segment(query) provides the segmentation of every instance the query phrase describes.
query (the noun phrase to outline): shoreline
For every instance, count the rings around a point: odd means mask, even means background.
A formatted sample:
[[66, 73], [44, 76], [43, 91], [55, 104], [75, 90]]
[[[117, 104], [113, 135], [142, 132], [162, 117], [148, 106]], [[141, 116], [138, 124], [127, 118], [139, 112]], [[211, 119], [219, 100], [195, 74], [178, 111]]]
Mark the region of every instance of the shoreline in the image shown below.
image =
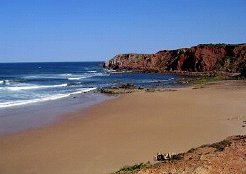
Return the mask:
[[5, 136], [0, 136], [0, 149], [1, 153], [0, 162], [0, 171], [7, 173], [47, 173], [109, 173], [117, 170], [125, 165], [129, 165], [140, 162], [151, 161], [156, 152], [173, 153], [183, 152], [200, 145], [215, 142], [223, 139], [228, 136], [238, 134], [246, 134], [246, 129], [242, 127], [241, 123], [246, 117], [246, 110], [243, 104], [246, 94], [246, 88], [227, 88], [222, 84], [215, 86], [210, 86], [200, 89], [185, 88], [180, 90], [174, 91], [136, 92], [123, 95], [115, 99], [109, 100], [89, 107], [82, 111], [76, 112], [54, 124], [40, 128]]
[[[134, 92], [140, 90], [159, 89], [163, 90], [184, 88], [186, 86], [182, 84], [177, 85], [178, 81], [177, 84], [162, 86], [152, 84], [151, 86], [146, 85], [145, 87], [141, 87], [141, 85], [133, 85], [133, 88], [121, 88], [121, 86], [128, 85], [128, 83], [124, 84], [119, 83], [115, 86], [109, 87], [103, 87], [99, 88], [86, 92], [74, 92], [64, 97], [57, 99], [53, 100], [36, 102], [27, 104], [8, 107], [0, 109], [0, 135], [5, 135], [12, 134], [33, 129], [41, 128], [44, 126], [55, 124], [60, 121], [60, 117], [66, 117], [66, 115], [73, 115], [68, 113], [79, 112], [87, 108], [96, 104], [115, 97], [117, 95], [128, 93], [127, 91]], [[104, 89], [112, 89], [116, 91], [112, 93], [105, 92]], [[124, 91], [120, 93], [118, 89], [123, 89]], [[161, 80], [156, 83], [162, 83]], [[171, 80], [175, 80], [172, 77]], [[11, 117], [8, 116], [11, 115]]]
[[172, 75], [177, 75], [177, 76], [193, 78], [199, 77], [203, 78], [210, 77], [222, 77], [226, 79], [226, 78], [231, 79], [243, 78], [244, 77], [240, 74], [242, 73], [232, 73], [224, 71], [215, 71], [199, 72], [181, 71], [165, 71], [149, 70], [127, 69], [121, 68], [117, 69], [107, 68], [106, 66], [105, 70], [111, 73], [133, 73], [131, 72], [138, 73], [155, 74]]
[[74, 95], [64, 98], [56, 100], [43, 102], [11, 108], [7, 108], [0, 111], [0, 135], [9, 135], [14, 134], [20, 132], [25, 132], [33, 129], [37, 129], [51, 125], [56, 124], [65, 119], [74, 113], [78, 112], [82, 112], [83, 110], [96, 104], [113, 98], [113, 96], [108, 96], [100, 93], [96, 93], [83, 93]]

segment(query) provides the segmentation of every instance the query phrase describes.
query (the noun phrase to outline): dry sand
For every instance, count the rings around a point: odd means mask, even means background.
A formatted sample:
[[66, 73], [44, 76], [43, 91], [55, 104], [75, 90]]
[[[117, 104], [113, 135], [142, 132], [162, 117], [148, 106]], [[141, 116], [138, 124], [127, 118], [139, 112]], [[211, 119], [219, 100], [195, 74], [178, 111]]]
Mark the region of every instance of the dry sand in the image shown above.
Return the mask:
[[72, 118], [64, 120], [54, 125], [38, 129], [6, 136], [0, 137], [0, 174], [21, 174], [25, 173], [46, 174], [82, 174], [109, 173], [116, 170], [125, 165], [141, 162], [152, 161], [153, 156], [158, 152], [166, 153], [169, 152], [182, 152], [197, 146], [221, 140], [230, 135], [242, 134], [246, 134], [246, 128], [241, 126], [244, 119], [246, 121], [246, 87], [238, 89], [235, 87], [231, 88], [227, 88], [215, 86], [201, 89], [195, 89], [187, 88], [176, 91], [156, 92], [137, 92], [130, 94], [124, 95], [118, 98], [98, 104], [83, 111], [72, 114]]

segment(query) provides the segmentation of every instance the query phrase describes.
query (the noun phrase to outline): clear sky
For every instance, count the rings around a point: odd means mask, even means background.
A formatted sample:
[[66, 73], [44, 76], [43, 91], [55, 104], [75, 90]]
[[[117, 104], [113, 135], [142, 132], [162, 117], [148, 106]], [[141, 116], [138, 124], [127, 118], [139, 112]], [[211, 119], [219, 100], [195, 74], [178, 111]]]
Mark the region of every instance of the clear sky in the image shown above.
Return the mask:
[[152, 53], [162, 49], [174, 49], [182, 47], [188, 47], [202, 43], [246, 43], [246, 0], [0, 0], [0, 62], [15, 62], [80, 61], [93, 61], [109, 59], [116, 54], [133, 52], [138, 53]]

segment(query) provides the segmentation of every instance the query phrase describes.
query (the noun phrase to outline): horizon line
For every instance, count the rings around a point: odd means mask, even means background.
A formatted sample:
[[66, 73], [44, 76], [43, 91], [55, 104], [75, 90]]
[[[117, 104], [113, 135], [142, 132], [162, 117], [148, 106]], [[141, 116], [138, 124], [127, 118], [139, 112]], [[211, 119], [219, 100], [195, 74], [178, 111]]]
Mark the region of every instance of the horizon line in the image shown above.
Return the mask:
[[102, 60], [101, 61], [97, 60], [93, 61], [43, 61], [45, 62], [39, 61], [35, 61], [31, 62], [33, 61], [19, 62], [0, 62], [0, 64], [15, 63], [87, 63], [102, 62], [106, 62]]

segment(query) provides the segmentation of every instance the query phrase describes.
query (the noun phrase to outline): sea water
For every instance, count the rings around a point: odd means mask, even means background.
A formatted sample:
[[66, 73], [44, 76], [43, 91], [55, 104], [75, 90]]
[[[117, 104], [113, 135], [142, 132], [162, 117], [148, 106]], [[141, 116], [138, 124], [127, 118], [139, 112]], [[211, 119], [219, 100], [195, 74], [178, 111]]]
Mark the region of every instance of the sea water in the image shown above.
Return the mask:
[[72, 63], [4, 63], [0, 64], [0, 109], [11, 107], [24, 105], [58, 99], [68, 97], [73, 94], [84, 93], [104, 87], [116, 85], [122, 83], [131, 83], [140, 86], [162, 85], [163, 86], [170, 87], [175, 86], [177, 77], [173, 75], [153, 74], [129, 73], [109, 73], [103, 69], [103, 62], [76, 62]]
[[34, 128], [49, 123], [57, 117], [55, 116], [67, 112], [72, 112], [78, 109], [106, 100], [106, 99], [111, 98], [95, 91], [104, 87], [116, 86], [127, 83], [130, 83], [140, 87], [175, 87], [179, 85], [176, 80], [180, 77], [173, 75], [137, 73], [132, 72], [118, 73], [111, 73], [103, 68], [103, 62], [68, 62], [64, 63], [60, 62], [61, 63], [0, 63], [0, 133], [13, 132], [30, 128]]

